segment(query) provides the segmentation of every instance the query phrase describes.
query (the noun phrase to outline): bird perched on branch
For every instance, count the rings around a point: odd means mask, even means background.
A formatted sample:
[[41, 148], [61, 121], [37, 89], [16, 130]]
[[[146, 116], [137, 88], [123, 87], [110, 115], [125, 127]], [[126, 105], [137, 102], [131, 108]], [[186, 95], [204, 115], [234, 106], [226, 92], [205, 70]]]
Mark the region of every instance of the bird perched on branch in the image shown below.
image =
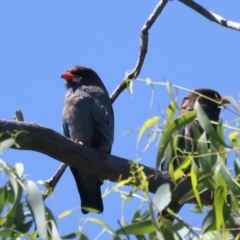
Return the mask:
[[[76, 66], [69, 69], [61, 75], [61, 78], [65, 79], [67, 91], [62, 115], [63, 119], [63, 134], [67, 137], [75, 141], [84, 146], [98, 150], [101, 155], [105, 153], [110, 154], [114, 136], [114, 113], [109, 95], [102, 81], [95, 71], [89, 68], [80, 66]], [[73, 167], [70, 168], [76, 183], [81, 200], [82, 213], [86, 214], [90, 212], [95, 212], [99, 213], [103, 212], [103, 204], [101, 194], [101, 186], [104, 181], [97, 177], [84, 172]]]
[[[183, 99], [178, 117], [179, 117], [190, 111], [193, 111], [196, 100], [198, 101], [208, 117], [212, 121], [218, 122], [221, 109], [221, 104], [230, 103], [227, 99], [221, 97], [219, 93], [214, 90], [210, 89], [196, 89], [194, 94], [193, 92]], [[195, 145], [193, 140], [197, 141], [194, 138], [194, 127], [202, 134], [204, 130], [201, 126], [198, 120], [195, 120], [181, 128], [176, 132], [179, 136], [177, 144], [177, 148], [181, 151], [177, 151], [178, 158], [176, 158], [174, 151], [172, 154], [172, 159], [174, 159], [173, 166], [175, 171], [185, 158], [178, 157], [183, 153], [180, 153], [185, 150], [185, 152], [191, 152], [196, 151], [197, 147], [197, 143]], [[177, 203], [173, 201], [167, 206], [175, 212], [175, 214], [179, 212], [182, 206]], [[161, 171], [168, 171], [169, 165], [170, 160], [165, 157], [164, 158], [161, 165]], [[167, 211], [164, 210], [162, 213], [164, 217], [173, 221], [172, 217], [168, 215]], [[190, 168], [186, 168], [183, 174], [184, 175], [190, 172]], [[206, 97], [210, 98], [210, 99], [205, 98], [199, 95], [207, 96]], [[211, 99], [216, 101], [219, 103], [209, 100]], [[216, 129], [216, 124], [212, 126]]]

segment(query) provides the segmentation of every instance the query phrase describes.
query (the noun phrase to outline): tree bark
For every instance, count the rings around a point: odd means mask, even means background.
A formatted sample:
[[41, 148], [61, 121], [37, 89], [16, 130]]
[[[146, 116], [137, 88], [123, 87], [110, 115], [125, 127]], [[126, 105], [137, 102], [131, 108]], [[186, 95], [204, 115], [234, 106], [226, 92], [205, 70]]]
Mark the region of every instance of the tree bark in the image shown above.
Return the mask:
[[[97, 151], [80, 145], [67, 138], [51, 129], [45, 127], [34, 123], [12, 121], [6, 120], [0, 120], [0, 133], [4, 133], [1, 138], [1, 141], [11, 137], [15, 138], [16, 144], [10, 147], [19, 150], [30, 150], [42, 153], [61, 162], [65, 163], [83, 171], [99, 177], [103, 179], [107, 179], [113, 182], [117, 182], [121, 180], [129, 179], [132, 175], [131, 170], [134, 162], [114, 155], [108, 155], [101, 157]], [[171, 180], [168, 172], [155, 171], [157, 170], [146, 166], [139, 163], [139, 166], [143, 166], [143, 170], [149, 181], [149, 192], [155, 193], [159, 186], [165, 183], [170, 183], [173, 194], [173, 200], [176, 201], [180, 200], [186, 193], [192, 189], [190, 181], [188, 179], [184, 181], [176, 187]], [[209, 192], [205, 192], [201, 195], [202, 203], [206, 205], [212, 204], [211, 194]], [[196, 203], [195, 198], [189, 201], [189, 203]]]

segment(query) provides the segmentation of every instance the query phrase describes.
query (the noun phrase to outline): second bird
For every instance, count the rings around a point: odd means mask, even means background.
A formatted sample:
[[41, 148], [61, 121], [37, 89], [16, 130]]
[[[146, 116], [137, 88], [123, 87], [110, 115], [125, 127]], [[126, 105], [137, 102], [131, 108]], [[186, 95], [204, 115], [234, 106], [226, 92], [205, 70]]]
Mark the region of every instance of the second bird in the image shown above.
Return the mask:
[[[76, 66], [69, 69], [61, 75], [61, 78], [65, 79], [67, 91], [63, 111], [63, 134], [67, 137], [87, 147], [95, 149], [102, 153], [106, 153], [110, 154], [114, 136], [114, 113], [109, 95], [103, 83], [98, 75], [92, 69], [80, 66]], [[95, 212], [99, 213], [103, 212], [103, 203], [101, 195], [101, 186], [103, 181], [97, 177], [81, 171], [70, 166], [70, 168], [76, 183], [81, 200], [81, 207], [84, 214], [91, 212]]]
[[[193, 92], [183, 99], [178, 117], [179, 117], [190, 111], [194, 111], [194, 105], [197, 99], [210, 121], [218, 122], [221, 109], [221, 104], [225, 104], [230, 102], [225, 98], [221, 97], [217, 91], [210, 89], [197, 89], [193, 91], [198, 92], [196, 93]], [[184, 151], [190, 153], [196, 151], [197, 147], [197, 144], [194, 145], [194, 127], [201, 133], [204, 131], [199, 122], [195, 118], [195, 120], [186, 125], [178, 130], [177, 133], [179, 136], [177, 143], [177, 146], [180, 151], [177, 151], [178, 158], [176, 158], [174, 150], [172, 153], [172, 159], [176, 160], [172, 163], [175, 171], [184, 160], [184, 156], [183, 158], [180, 157]], [[179, 212], [182, 206], [177, 202], [171, 201], [168, 207], [174, 211], [175, 213]], [[169, 163], [171, 159], [167, 159], [167, 154], [162, 161], [161, 168], [162, 171], [169, 171]], [[173, 217], [169, 215], [165, 209], [162, 213], [164, 217], [169, 219], [173, 222]], [[184, 174], [189, 174], [190, 170], [189, 166], [184, 172]], [[201, 96], [201, 95], [205, 96], [218, 102], [218, 103], [215, 102]], [[216, 124], [212, 126], [216, 129]]]

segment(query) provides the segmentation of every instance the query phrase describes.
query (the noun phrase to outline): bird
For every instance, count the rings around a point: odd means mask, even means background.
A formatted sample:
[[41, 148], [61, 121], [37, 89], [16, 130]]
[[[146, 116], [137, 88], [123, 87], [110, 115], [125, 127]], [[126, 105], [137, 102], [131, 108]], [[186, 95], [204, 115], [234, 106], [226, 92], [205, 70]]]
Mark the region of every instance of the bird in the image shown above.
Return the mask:
[[[221, 105], [229, 103], [227, 99], [222, 97], [218, 92], [212, 89], [202, 88], [200, 89], [196, 89], [183, 99], [178, 116], [179, 117], [185, 114], [190, 111], [194, 111], [194, 105], [197, 99], [210, 121], [218, 122], [221, 110]], [[196, 119], [182, 127], [175, 133], [179, 135], [177, 142], [177, 148], [180, 150], [177, 150], [177, 159], [174, 150], [172, 153], [171, 159], [167, 159], [167, 154], [165, 154], [162, 160], [161, 167], [161, 171], [169, 171], [169, 163], [173, 158], [173, 167], [175, 171], [183, 161], [184, 157], [182, 154], [183, 151], [190, 153], [197, 150], [197, 143], [195, 138], [194, 140], [194, 128], [198, 129], [201, 135], [204, 131], [197, 119]], [[168, 207], [176, 213], [178, 213], [183, 205], [181, 205], [175, 201], [171, 201]], [[162, 215], [167, 219], [173, 221], [174, 219], [166, 210], [162, 210]], [[182, 176], [186, 176], [190, 171], [190, 167], [188, 167], [184, 172]], [[216, 126], [214, 123], [213, 126], [216, 130]], [[210, 99], [217, 101], [218, 102], [211, 101]], [[208, 140], [210, 138], [207, 136]], [[208, 97], [206, 98], [202, 96]]]
[[[93, 70], [89, 68], [77, 65], [65, 71], [61, 76], [65, 81], [66, 92], [62, 116], [62, 121], [63, 135], [80, 144], [98, 151], [101, 156], [105, 156], [105, 153], [110, 154], [111, 152], [114, 136], [114, 113], [110, 97], [106, 88], [97, 73]], [[83, 214], [86, 214], [90, 212], [102, 213], [104, 209], [101, 193], [101, 186], [104, 180], [70, 166], [70, 169], [74, 177], [81, 201], [81, 209]]]

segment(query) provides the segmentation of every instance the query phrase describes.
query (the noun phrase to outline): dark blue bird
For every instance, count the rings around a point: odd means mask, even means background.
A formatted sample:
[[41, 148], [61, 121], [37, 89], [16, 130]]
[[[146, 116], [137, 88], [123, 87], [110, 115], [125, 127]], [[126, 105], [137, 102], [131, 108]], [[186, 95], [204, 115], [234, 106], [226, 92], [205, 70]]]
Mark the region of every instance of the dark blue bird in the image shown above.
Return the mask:
[[[190, 111], [194, 111], [194, 105], [197, 99], [201, 106], [205, 112], [209, 119], [209, 120], [218, 122], [221, 109], [221, 104], [226, 104], [230, 102], [227, 99], [222, 97], [217, 91], [210, 89], [197, 89], [193, 91], [219, 102], [219, 104], [203, 97], [201, 97], [197, 94], [192, 92], [188, 96], [183, 99], [181, 106], [180, 111], [178, 116], [181, 116]], [[177, 146], [180, 151], [177, 151], [177, 158], [174, 151], [172, 153], [172, 159], [174, 159], [173, 166], [175, 171], [179, 166], [184, 160], [184, 156], [181, 154], [184, 150], [189, 153], [197, 151], [197, 144], [194, 140], [194, 128], [198, 129], [200, 133], [204, 133], [199, 121], [195, 120], [183, 127], [178, 130], [176, 134], [180, 135], [179, 136]], [[167, 155], [166, 153], [161, 165], [161, 171], [168, 171], [169, 167], [169, 163], [171, 159], [167, 159]], [[168, 207], [174, 211], [175, 213], [179, 212], [182, 206], [177, 202], [171, 201]], [[169, 219], [173, 222], [173, 217], [168, 215], [167, 211], [164, 210], [162, 213], [164, 217]], [[190, 172], [190, 167], [184, 170], [183, 176]], [[216, 124], [212, 126], [216, 129]], [[198, 164], [197, 159], [196, 162]]]
[[[61, 78], [65, 79], [67, 91], [63, 111], [63, 134], [67, 137], [87, 147], [95, 149], [102, 153], [106, 153], [110, 154], [114, 136], [114, 113], [109, 95], [103, 83], [98, 75], [92, 69], [80, 66], [76, 66], [69, 69], [61, 75]], [[95, 212], [99, 213], [103, 212], [103, 204], [101, 194], [101, 186], [104, 182], [99, 178], [71, 167], [70, 168], [76, 183], [81, 200], [81, 207], [84, 214], [91, 212]]]

